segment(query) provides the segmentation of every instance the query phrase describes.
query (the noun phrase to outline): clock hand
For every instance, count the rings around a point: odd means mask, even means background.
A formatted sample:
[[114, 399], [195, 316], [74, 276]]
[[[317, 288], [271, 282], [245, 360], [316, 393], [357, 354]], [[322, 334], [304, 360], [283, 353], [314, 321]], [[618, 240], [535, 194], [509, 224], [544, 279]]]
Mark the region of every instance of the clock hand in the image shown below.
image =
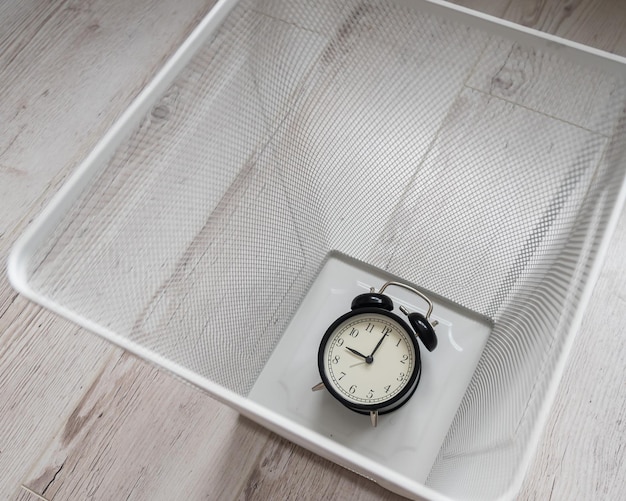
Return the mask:
[[348, 347], [346, 347], [347, 350], [356, 355], [364, 359], [368, 358], [367, 357], [367, 356], [362, 354], [358, 351], [352, 348]]
[[383, 334], [383, 335], [377, 344], [369, 357], [370, 359], [371, 357], [373, 361], [373, 356], [380, 346], [387, 335], [388, 334]]
[[361, 365], [367, 363], [364, 361], [360, 362], [358, 362], [349, 366], [349, 368], [353, 368], [353, 367]]
[[349, 347], [346, 347], [346, 349], [355, 355], [360, 357], [364, 359], [366, 363], [370, 364], [371, 363], [373, 362], [373, 358], [370, 356], [366, 356], [354, 349]]

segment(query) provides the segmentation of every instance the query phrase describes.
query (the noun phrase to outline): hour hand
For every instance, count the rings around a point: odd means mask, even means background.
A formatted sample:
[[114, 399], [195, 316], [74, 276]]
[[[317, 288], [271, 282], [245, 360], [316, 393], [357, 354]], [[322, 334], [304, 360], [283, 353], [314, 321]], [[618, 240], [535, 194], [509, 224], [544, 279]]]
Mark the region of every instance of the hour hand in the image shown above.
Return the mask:
[[364, 359], [367, 359], [367, 356], [352, 348], [348, 347], [346, 347], [347, 350], [356, 355]]
[[373, 361], [373, 357], [364, 355], [358, 351], [349, 347], [346, 347], [350, 352], [364, 359], [366, 363], [371, 364]]

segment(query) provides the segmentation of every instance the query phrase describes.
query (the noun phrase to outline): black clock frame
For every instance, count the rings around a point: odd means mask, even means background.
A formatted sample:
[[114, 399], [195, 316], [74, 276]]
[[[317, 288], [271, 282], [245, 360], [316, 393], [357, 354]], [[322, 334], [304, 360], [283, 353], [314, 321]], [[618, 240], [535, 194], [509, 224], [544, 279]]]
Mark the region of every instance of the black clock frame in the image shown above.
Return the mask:
[[[326, 331], [321, 341], [318, 353], [318, 369], [324, 385], [331, 395], [347, 408], [361, 414], [369, 414], [377, 410], [380, 415], [397, 410], [409, 400], [416, 390], [421, 377], [421, 356], [416, 334], [402, 318], [390, 311], [393, 307], [392, 299], [382, 294], [368, 293], [357, 296], [352, 303], [352, 310], [335, 320]], [[334, 388], [326, 374], [324, 362], [324, 354], [327, 343], [332, 335], [340, 325], [351, 318], [363, 314], [375, 314], [387, 317], [398, 323], [406, 333], [413, 345], [415, 353], [415, 368], [404, 388], [396, 395], [389, 400], [381, 403], [371, 404], [358, 404], [348, 401], [338, 392]]]

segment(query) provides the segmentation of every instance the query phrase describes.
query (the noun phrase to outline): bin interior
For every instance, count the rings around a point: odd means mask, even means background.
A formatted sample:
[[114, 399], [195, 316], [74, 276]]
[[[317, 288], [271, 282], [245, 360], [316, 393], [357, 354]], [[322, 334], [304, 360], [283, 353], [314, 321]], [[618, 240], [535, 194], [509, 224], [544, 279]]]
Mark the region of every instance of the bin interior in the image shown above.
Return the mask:
[[[618, 64], [524, 33], [518, 34], [439, 6], [417, 1], [240, 1], [180, 72], [137, 127], [112, 155], [102, 156], [97, 174], [83, 184], [28, 258], [27, 275], [32, 288], [64, 308], [241, 395], [247, 396], [331, 252], [401, 278], [489, 321], [491, 331], [425, 483], [446, 496], [487, 499], [502, 495], [518, 477], [559, 361], [573, 332], [573, 320], [624, 179], [624, 74]], [[305, 333], [320, 340], [323, 331]]]

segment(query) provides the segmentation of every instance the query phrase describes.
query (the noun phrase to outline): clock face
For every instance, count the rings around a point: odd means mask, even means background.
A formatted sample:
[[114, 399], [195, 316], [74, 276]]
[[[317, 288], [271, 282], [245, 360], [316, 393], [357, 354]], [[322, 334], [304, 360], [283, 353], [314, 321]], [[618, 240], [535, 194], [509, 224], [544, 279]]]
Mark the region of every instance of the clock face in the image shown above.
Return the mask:
[[414, 343], [407, 331], [400, 323], [389, 316], [378, 313], [365, 312], [345, 315], [328, 330], [323, 342], [319, 361], [325, 377], [325, 384], [340, 399], [351, 405], [364, 409], [382, 408], [392, 400], [397, 400], [410, 389], [416, 378], [416, 366], [419, 372], [419, 361], [416, 362], [416, 352]]

